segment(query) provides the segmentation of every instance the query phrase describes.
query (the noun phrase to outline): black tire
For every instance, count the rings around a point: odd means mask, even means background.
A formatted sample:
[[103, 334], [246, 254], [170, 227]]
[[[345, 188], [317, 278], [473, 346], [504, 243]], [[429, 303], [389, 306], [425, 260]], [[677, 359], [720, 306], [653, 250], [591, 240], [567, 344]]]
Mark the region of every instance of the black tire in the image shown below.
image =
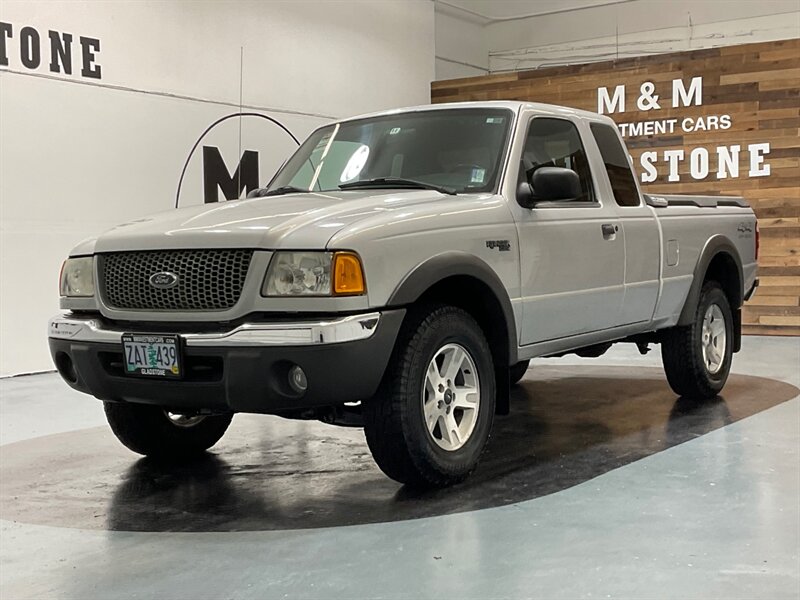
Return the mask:
[[521, 361], [510, 367], [510, 381], [511, 385], [517, 384], [525, 375], [529, 367], [530, 360]]
[[[724, 386], [730, 373], [733, 351], [733, 316], [728, 299], [718, 282], [708, 281], [703, 286], [693, 321], [690, 325], [675, 327], [665, 332], [665, 338], [661, 344], [662, 360], [669, 384], [673, 391], [680, 396], [692, 399], [708, 399], [716, 397]], [[715, 371], [709, 369], [703, 355], [704, 337], [703, 327], [706, 314], [712, 305], [716, 305], [720, 310], [724, 319], [725, 346], [720, 367]]]
[[[363, 405], [364, 426], [366, 439], [375, 461], [385, 474], [398, 482], [417, 487], [442, 487], [462, 481], [474, 470], [489, 438], [496, 404], [494, 366], [491, 351], [481, 328], [472, 316], [459, 308], [438, 305], [409, 314], [397, 342], [379, 393]], [[428, 365], [446, 344], [457, 344], [467, 351], [475, 366], [480, 394], [474, 429], [462, 447], [447, 451], [436, 444], [425, 422], [423, 403], [423, 393]]]
[[232, 419], [232, 414], [207, 416], [193, 425], [176, 425], [162, 408], [150, 405], [114, 402], [105, 402], [104, 407], [107, 420], [113, 432], [123, 445], [136, 453], [161, 459], [179, 460], [191, 458], [201, 454], [219, 441], [227, 429]]

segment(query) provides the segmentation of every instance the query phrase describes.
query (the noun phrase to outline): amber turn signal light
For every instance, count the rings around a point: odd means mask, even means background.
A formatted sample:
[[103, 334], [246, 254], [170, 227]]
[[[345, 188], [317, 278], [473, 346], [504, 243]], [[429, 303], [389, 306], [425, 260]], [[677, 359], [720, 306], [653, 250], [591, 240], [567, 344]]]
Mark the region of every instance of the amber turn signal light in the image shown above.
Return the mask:
[[359, 258], [356, 254], [347, 252], [337, 252], [334, 256], [334, 267], [333, 290], [335, 295], [359, 295], [365, 293], [365, 284], [362, 266]]

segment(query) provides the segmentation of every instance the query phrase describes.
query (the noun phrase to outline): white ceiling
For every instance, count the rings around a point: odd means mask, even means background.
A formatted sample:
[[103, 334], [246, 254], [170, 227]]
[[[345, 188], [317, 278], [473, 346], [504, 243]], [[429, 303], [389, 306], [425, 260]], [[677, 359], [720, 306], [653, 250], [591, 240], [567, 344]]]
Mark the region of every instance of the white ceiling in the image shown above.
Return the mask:
[[540, 15], [605, 5], [624, 3], [632, 0], [434, 0], [437, 5], [443, 5], [488, 22], [510, 20]]

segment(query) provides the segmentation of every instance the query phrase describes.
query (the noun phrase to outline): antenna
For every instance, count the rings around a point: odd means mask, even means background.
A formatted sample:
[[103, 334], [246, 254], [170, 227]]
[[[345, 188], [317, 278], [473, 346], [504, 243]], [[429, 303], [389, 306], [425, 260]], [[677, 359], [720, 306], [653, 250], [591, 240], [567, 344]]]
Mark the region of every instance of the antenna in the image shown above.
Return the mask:
[[[238, 152], [236, 157], [240, 162], [242, 154], [242, 124], [243, 102], [243, 46], [240, 46], [240, 78], [239, 101], [238, 135]], [[241, 195], [241, 169], [237, 169], [238, 176], [237, 181], [237, 190]]]

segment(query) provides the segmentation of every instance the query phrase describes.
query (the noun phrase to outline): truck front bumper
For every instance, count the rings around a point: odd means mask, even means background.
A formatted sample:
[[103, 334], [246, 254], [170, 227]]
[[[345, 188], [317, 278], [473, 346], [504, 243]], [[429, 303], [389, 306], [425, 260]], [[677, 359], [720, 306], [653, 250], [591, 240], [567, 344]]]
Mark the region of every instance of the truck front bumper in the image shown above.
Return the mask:
[[[49, 344], [52, 357], [61, 376], [74, 389], [91, 394], [102, 400], [152, 404], [176, 411], [201, 410], [265, 413], [333, 405], [368, 399], [376, 392], [390, 358], [406, 310], [398, 309], [365, 314], [296, 321], [248, 322], [226, 330], [177, 332], [181, 339], [184, 376], [179, 380], [155, 379], [125, 375], [121, 338], [124, 333], [168, 333], [162, 324], [155, 330], [138, 326], [129, 329], [94, 316], [68, 314], [55, 317], [49, 322]], [[297, 364], [306, 374], [307, 388], [304, 393], [295, 392], [289, 384], [289, 372]]]

